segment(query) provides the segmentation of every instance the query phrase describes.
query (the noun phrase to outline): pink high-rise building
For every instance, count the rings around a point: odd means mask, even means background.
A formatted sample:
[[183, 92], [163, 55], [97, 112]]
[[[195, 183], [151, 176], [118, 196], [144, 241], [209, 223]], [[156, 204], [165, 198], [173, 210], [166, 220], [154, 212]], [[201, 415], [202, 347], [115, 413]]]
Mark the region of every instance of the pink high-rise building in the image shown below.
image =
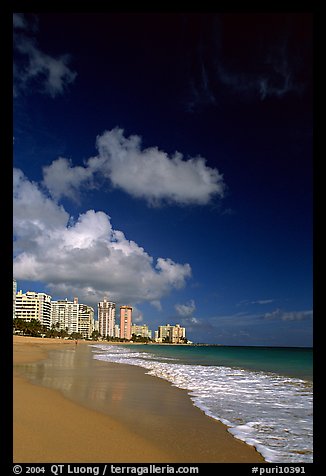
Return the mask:
[[130, 306], [120, 306], [120, 338], [124, 338], [130, 341], [131, 337], [132, 311], [132, 307]]

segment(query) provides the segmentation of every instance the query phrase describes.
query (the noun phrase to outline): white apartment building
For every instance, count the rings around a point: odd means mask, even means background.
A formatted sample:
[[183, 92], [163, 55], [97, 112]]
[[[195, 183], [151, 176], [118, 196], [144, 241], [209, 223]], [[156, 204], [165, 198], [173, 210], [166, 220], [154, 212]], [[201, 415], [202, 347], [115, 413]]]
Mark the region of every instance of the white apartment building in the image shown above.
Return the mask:
[[40, 304], [40, 316], [41, 323], [49, 329], [50, 329], [51, 325], [51, 296], [48, 295], [44, 293], [38, 293]]
[[33, 319], [39, 320], [41, 323], [49, 328], [51, 321], [51, 296], [44, 293], [40, 293], [29, 291], [23, 293], [21, 289], [16, 295], [15, 304], [15, 317], [23, 319], [29, 322]]
[[62, 300], [52, 301], [51, 326], [54, 325], [57, 329], [62, 330], [66, 330], [70, 334], [73, 332], [78, 332], [78, 323], [79, 309], [78, 298], [75, 297], [73, 301], [68, 301], [68, 299]]
[[52, 301], [51, 326], [54, 325], [59, 330], [66, 330], [70, 334], [74, 332], [81, 334], [83, 338], [90, 338], [94, 328], [94, 309], [90, 306], [78, 302], [78, 298], [74, 297], [73, 301], [68, 301], [68, 299], [62, 300]]
[[79, 304], [78, 317], [78, 331], [82, 336], [84, 338], [90, 338], [94, 329], [94, 310], [92, 307], [85, 304]]
[[98, 303], [98, 314], [99, 332], [102, 337], [115, 337], [115, 321], [116, 305], [114, 302], [108, 301], [105, 296], [104, 299]]

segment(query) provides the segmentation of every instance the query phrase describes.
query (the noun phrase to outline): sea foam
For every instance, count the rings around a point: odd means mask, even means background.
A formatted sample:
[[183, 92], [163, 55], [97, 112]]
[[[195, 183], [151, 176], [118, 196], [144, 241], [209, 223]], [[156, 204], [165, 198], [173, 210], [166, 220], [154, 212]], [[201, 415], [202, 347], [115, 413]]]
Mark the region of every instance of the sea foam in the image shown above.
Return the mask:
[[93, 345], [94, 358], [98, 360], [134, 365], [145, 368], [148, 374], [167, 380], [175, 386], [187, 390], [194, 404], [209, 416], [224, 423], [233, 436], [255, 447], [268, 462], [281, 463], [312, 462], [312, 384], [300, 379], [286, 377], [275, 374], [221, 366], [184, 364], [175, 359], [167, 359], [148, 352], [142, 352], [122, 346], [99, 345]]

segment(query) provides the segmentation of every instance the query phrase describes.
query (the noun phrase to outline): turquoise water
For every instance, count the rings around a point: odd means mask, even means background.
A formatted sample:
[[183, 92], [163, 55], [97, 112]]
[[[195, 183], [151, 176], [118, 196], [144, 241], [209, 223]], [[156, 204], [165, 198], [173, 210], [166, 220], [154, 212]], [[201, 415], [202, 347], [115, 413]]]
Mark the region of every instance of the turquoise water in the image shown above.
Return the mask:
[[[160, 357], [175, 358], [181, 363], [188, 364], [225, 366], [250, 370], [269, 372], [311, 381], [313, 378], [313, 352], [311, 348], [248, 347], [237, 347], [206, 345], [187, 346], [157, 345], [137, 345], [137, 349], [141, 352], [151, 353]], [[132, 344], [128, 347], [132, 348]]]
[[194, 346], [150, 345], [109, 345], [100, 343], [92, 345], [94, 358], [99, 360], [139, 366], [145, 368], [148, 374], [167, 380], [172, 384], [187, 391], [194, 404], [211, 417], [221, 421], [228, 427], [228, 431], [236, 437], [255, 447], [268, 462], [287, 463], [312, 462], [313, 458], [313, 368], [312, 349], [300, 348], [240, 347], [230, 347], [206, 345]]

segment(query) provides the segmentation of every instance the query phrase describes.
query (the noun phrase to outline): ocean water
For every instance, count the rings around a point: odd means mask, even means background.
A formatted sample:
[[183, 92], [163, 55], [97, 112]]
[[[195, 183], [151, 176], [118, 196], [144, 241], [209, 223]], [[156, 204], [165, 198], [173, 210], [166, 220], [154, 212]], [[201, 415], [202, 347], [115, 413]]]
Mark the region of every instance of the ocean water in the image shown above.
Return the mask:
[[215, 346], [122, 345], [92, 344], [93, 359], [139, 366], [145, 368], [148, 374], [167, 380], [174, 385], [187, 391], [194, 404], [211, 417], [219, 420], [227, 426], [229, 432], [237, 438], [255, 447], [268, 462], [281, 463], [308, 463], [313, 461], [313, 410], [312, 349], [298, 348], [234, 347]]

